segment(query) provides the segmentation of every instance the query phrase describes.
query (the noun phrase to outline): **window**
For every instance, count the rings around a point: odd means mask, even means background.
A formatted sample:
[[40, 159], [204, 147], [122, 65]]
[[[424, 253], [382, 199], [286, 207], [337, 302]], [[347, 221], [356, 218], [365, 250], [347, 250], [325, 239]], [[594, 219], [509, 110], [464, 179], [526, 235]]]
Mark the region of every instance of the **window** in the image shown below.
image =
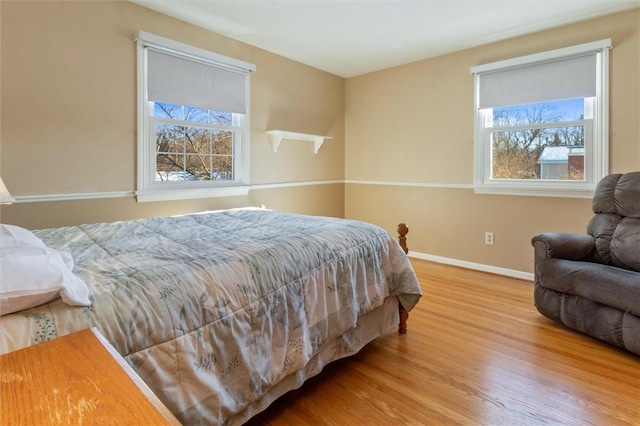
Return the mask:
[[608, 173], [608, 51], [611, 44], [610, 39], [474, 67], [470, 68], [475, 80], [475, 167], [474, 188], [477, 193], [579, 197], [590, 198], [598, 181]]
[[249, 175], [249, 74], [256, 69], [254, 65], [140, 31], [138, 38], [138, 185], [136, 193], [138, 201], [150, 201], [248, 194]]

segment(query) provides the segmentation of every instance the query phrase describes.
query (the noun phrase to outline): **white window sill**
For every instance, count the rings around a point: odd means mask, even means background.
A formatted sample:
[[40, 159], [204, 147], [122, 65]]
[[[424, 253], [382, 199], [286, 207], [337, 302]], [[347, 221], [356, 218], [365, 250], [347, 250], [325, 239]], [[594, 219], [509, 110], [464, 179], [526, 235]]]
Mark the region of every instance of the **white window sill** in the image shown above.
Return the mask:
[[578, 187], [545, 187], [533, 185], [516, 185], [512, 184], [506, 185], [497, 185], [474, 185], [474, 192], [478, 194], [508, 195], [517, 196], [561, 197], [562, 198], [577, 198], [592, 199], [594, 192], [594, 188], [586, 186]]
[[171, 189], [163, 190], [141, 191], [136, 191], [136, 197], [138, 202], [168, 201], [205, 198], [244, 196], [248, 195], [251, 186], [239, 186], [212, 188], [184, 189]]

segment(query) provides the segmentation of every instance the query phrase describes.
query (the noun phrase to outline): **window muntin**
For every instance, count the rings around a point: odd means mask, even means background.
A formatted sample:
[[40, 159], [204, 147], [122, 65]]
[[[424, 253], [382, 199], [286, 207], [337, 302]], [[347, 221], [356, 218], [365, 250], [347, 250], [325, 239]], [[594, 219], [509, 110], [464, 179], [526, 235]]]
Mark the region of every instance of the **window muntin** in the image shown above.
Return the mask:
[[[574, 197], [591, 198], [597, 182], [608, 173], [608, 52], [611, 45], [610, 39], [478, 66], [471, 68], [475, 82], [475, 143], [474, 190], [478, 193]], [[510, 138], [515, 146], [520, 139], [523, 166], [518, 166], [518, 157], [512, 153], [511, 163], [517, 170], [505, 171], [505, 149], [499, 145]], [[554, 113], [547, 119], [533, 119], [540, 110]], [[535, 150], [541, 151], [536, 161], [538, 170], [531, 164], [536, 154]], [[526, 152], [522, 146], [526, 140], [533, 141]], [[548, 144], [547, 152], [542, 152]], [[582, 148], [578, 143], [582, 140]]]
[[238, 195], [247, 195], [249, 182], [249, 75], [256, 67], [250, 64], [147, 33], [140, 32], [138, 40], [138, 186], [136, 194], [139, 201], [148, 201]]

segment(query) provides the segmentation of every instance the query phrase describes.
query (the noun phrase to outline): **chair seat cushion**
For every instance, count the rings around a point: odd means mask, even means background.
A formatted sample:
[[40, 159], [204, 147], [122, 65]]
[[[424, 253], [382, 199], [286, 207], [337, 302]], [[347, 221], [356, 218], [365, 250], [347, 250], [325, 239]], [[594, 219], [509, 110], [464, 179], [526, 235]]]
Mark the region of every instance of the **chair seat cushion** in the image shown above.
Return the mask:
[[601, 264], [588, 262], [582, 262], [551, 258], [543, 261], [538, 265], [539, 281], [542, 286], [560, 292], [580, 296], [611, 307], [640, 316], [640, 273]]

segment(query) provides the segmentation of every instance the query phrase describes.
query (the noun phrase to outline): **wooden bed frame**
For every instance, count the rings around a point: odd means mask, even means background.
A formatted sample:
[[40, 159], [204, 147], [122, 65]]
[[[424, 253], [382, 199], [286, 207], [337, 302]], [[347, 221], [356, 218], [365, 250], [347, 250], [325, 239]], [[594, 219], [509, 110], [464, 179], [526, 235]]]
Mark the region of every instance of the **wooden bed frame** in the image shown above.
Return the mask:
[[[406, 244], [406, 235], [408, 234], [409, 230], [408, 226], [404, 223], [400, 223], [397, 227], [398, 237], [399, 244], [406, 254], [408, 254], [408, 248]], [[407, 334], [407, 322], [409, 315], [408, 311], [405, 309], [401, 303], [399, 303], [399, 334]]]

